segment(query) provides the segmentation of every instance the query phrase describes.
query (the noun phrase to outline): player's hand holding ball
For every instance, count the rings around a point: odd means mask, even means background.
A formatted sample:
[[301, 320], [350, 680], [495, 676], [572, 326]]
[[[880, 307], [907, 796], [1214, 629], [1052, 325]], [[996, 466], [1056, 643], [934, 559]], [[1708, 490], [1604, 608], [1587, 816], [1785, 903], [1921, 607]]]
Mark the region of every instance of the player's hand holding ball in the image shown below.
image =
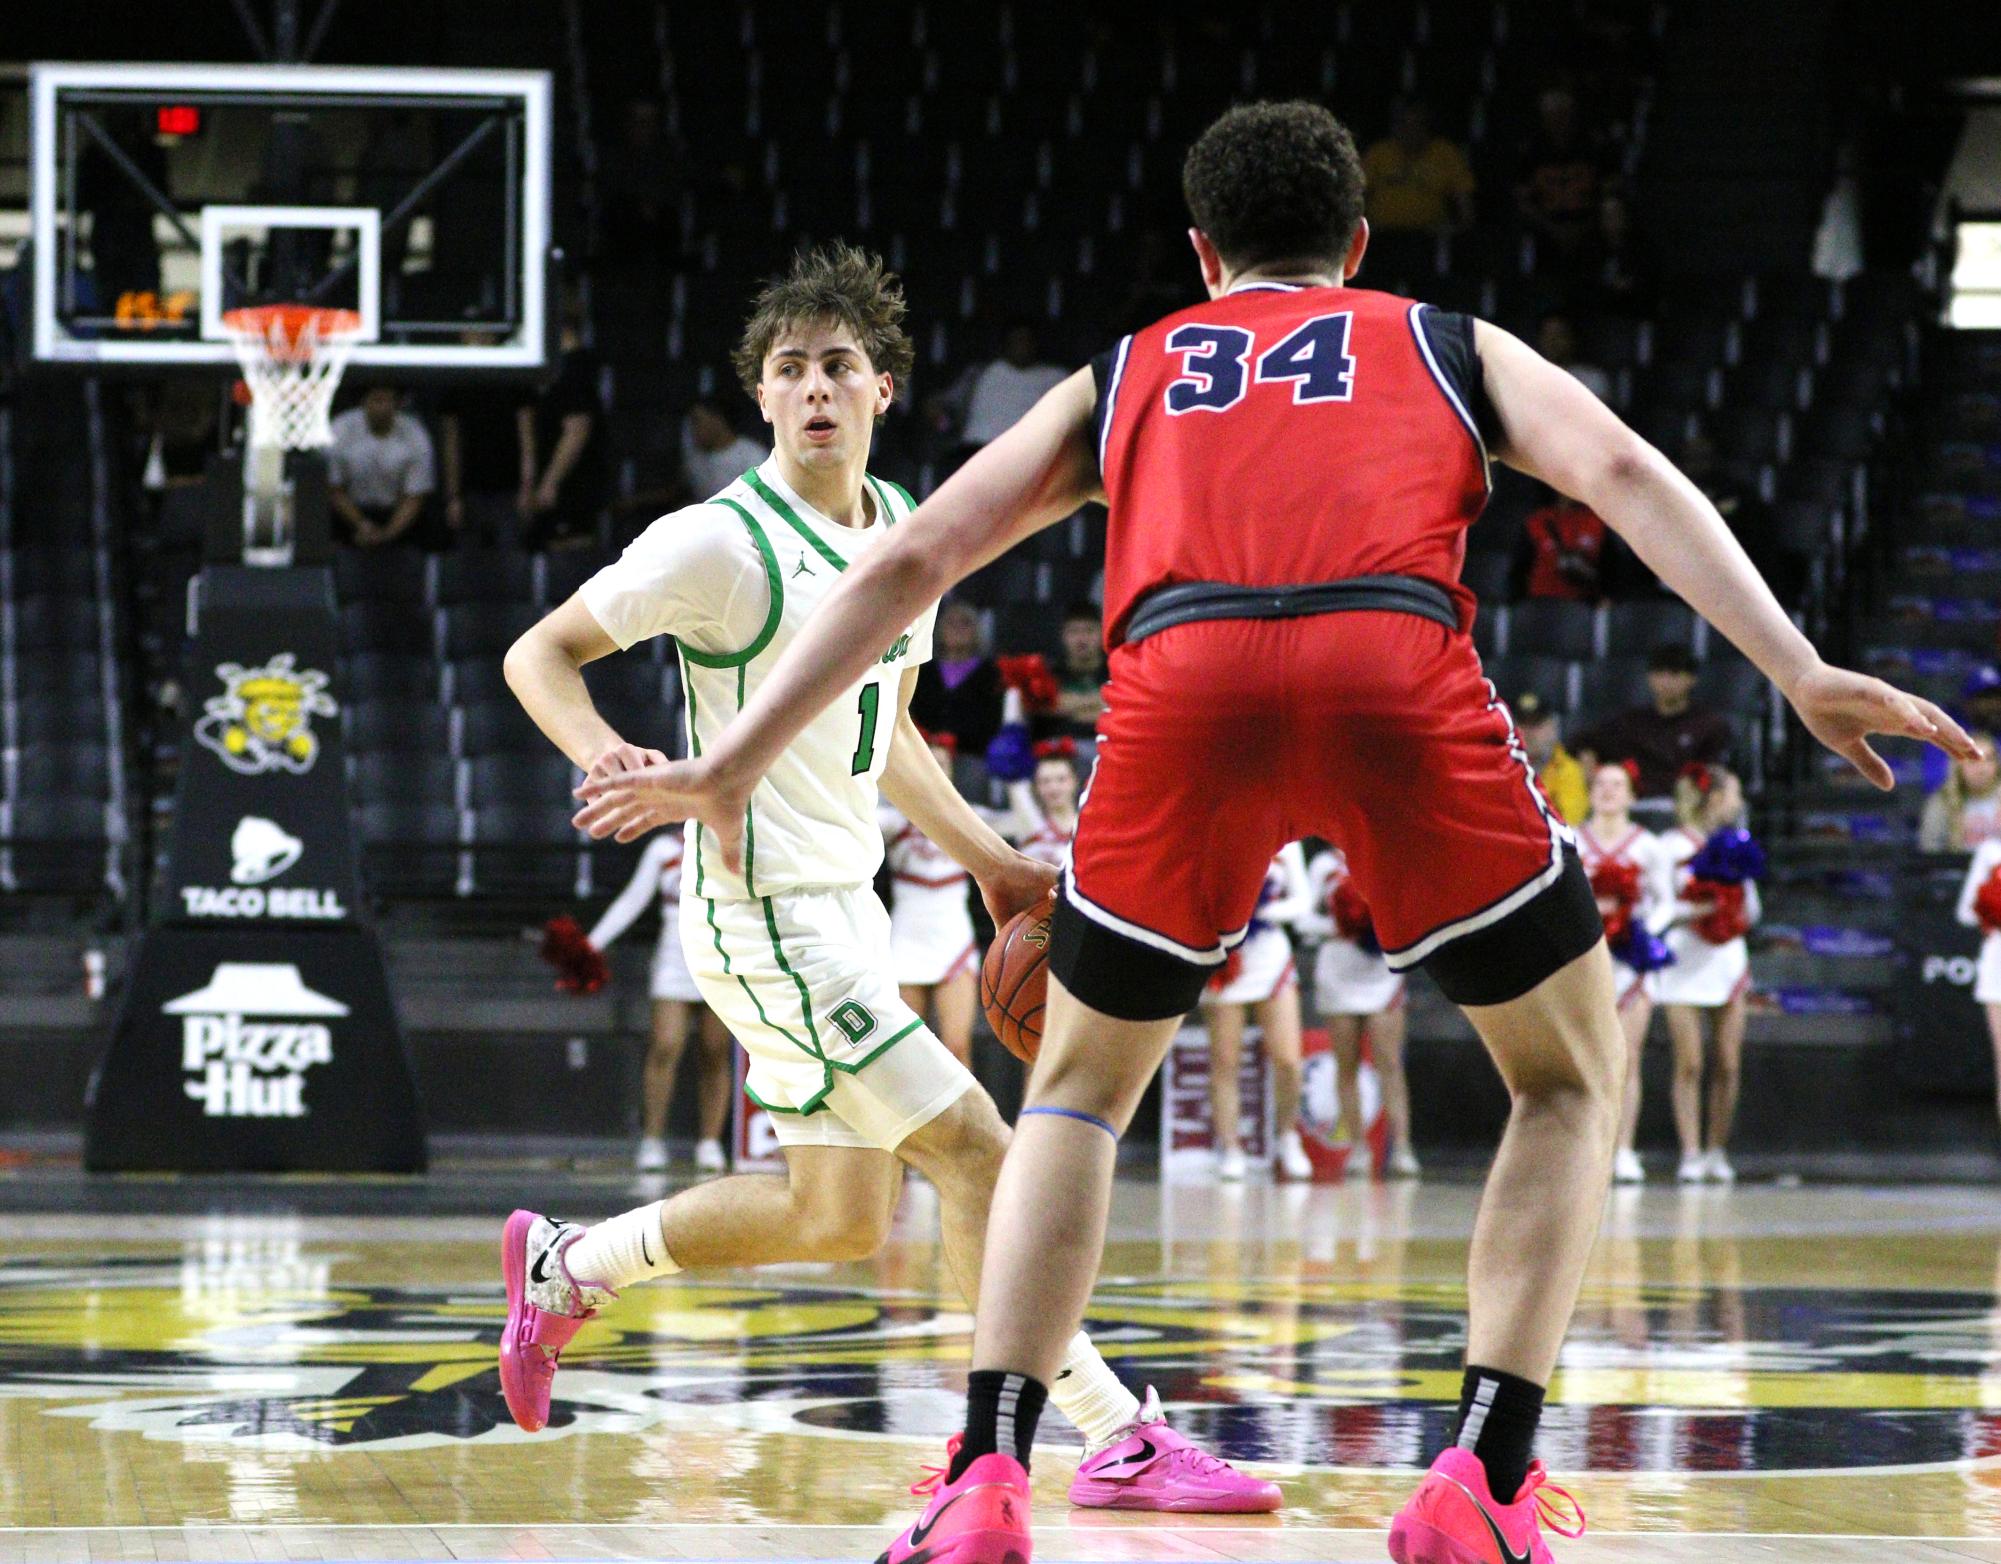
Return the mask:
[[1052, 901], [1059, 876], [1054, 866], [1017, 852], [998, 868], [986, 874], [974, 875], [986, 908], [997, 930], [1003, 928], [1022, 911]]

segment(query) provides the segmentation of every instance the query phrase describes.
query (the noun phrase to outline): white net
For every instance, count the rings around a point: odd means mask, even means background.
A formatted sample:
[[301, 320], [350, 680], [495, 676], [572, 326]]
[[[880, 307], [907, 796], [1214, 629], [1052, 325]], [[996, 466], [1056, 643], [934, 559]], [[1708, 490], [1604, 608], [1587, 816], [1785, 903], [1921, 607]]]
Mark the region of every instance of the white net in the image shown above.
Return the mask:
[[223, 318], [251, 395], [248, 444], [254, 449], [300, 450], [324, 447], [332, 443], [329, 415], [335, 393], [361, 328], [361, 318], [352, 311], [298, 306], [272, 306], [231, 311]]

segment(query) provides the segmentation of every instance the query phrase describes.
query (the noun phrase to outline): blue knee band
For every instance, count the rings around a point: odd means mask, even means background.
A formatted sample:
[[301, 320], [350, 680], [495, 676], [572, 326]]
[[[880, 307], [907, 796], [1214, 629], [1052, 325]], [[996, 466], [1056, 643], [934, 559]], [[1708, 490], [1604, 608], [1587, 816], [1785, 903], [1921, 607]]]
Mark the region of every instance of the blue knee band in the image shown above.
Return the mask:
[[1086, 1112], [1066, 1108], [1049, 1106], [1023, 1108], [1019, 1116], [1040, 1115], [1058, 1116], [1076, 1120], [1097, 1127], [1109, 1135], [1117, 1143], [1120, 1135], [1108, 1121]]

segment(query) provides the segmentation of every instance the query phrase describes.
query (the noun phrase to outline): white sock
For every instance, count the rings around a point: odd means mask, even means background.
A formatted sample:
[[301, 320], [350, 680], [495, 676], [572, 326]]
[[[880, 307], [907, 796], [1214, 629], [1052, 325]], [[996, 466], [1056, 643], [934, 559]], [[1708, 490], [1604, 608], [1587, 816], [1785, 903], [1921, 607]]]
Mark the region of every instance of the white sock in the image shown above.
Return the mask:
[[666, 1251], [661, 1229], [661, 1214], [665, 1201], [658, 1201], [590, 1227], [567, 1251], [566, 1260], [572, 1277], [580, 1283], [591, 1283], [617, 1291], [633, 1283], [677, 1274], [681, 1268]]
[[1138, 1420], [1141, 1408], [1138, 1398], [1115, 1377], [1088, 1338], [1081, 1330], [1069, 1344], [1049, 1396], [1066, 1418], [1085, 1436], [1087, 1448], [1093, 1450], [1109, 1443]]

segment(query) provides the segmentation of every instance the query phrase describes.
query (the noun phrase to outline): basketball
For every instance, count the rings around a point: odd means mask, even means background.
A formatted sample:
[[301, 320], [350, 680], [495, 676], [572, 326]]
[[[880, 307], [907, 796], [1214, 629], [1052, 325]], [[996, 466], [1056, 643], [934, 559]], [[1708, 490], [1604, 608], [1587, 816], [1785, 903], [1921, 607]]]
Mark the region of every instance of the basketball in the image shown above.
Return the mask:
[[1001, 1044], [1025, 1063], [1033, 1063], [1039, 1051], [1048, 983], [1047, 961], [1054, 904], [1053, 895], [1013, 917], [989, 946], [981, 967], [980, 998], [988, 1022]]

